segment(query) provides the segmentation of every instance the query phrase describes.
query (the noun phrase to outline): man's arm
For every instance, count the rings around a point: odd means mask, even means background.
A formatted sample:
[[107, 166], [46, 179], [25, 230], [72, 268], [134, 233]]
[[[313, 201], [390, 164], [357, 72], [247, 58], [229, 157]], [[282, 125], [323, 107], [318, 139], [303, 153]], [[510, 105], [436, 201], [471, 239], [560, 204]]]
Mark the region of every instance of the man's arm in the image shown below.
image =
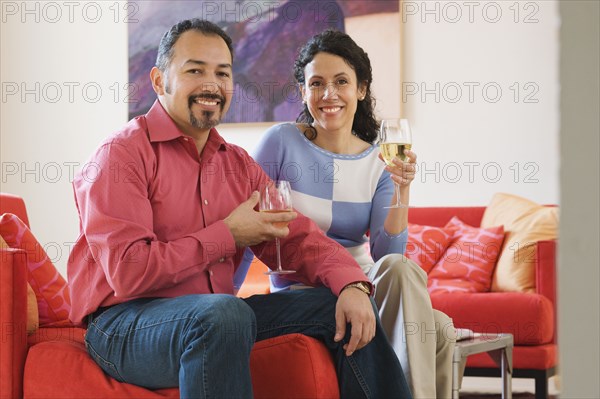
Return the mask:
[[350, 284], [340, 293], [336, 307], [336, 332], [334, 338], [336, 342], [342, 340], [346, 333], [346, 328], [347, 324], [351, 324], [351, 336], [350, 340], [344, 347], [347, 356], [352, 355], [354, 351], [359, 350], [370, 342], [375, 335], [376, 325], [374, 310], [369, 297], [373, 287], [369, 285], [369, 293], [365, 292], [360, 288], [354, 286], [354, 284]]
[[[365, 283], [371, 292], [373, 287], [352, 256], [341, 245], [327, 237], [312, 220], [298, 213], [298, 218], [289, 225], [289, 235], [282, 240], [282, 258], [285, 269], [293, 269], [298, 272], [287, 277], [310, 285], [324, 285], [330, 288], [335, 295], [339, 295], [336, 311], [336, 333], [334, 338], [337, 342], [344, 338], [347, 324], [351, 324], [351, 339], [344, 347], [348, 356], [363, 347], [373, 338], [376, 326], [374, 310], [368, 295], [359, 289], [347, 286], [352, 283], [361, 281]], [[280, 163], [277, 153], [282, 147], [281, 138], [278, 132], [279, 126], [269, 130], [258, 147], [257, 155], [263, 164], [269, 159], [272, 165], [265, 173], [262, 168], [249, 168], [258, 171], [254, 181], [264, 181], [266, 173], [272, 178], [278, 177], [278, 168], [274, 166]], [[253, 251], [261, 260], [272, 268], [275, 266], [274, 251], [264, 247], [273, 243], [266, 243], [257, 247], [253, 247]]]
[[[168, 241], [159, 239], [155, 231], [155, 217], [149, 194], [153, 172], [152, 166], [138, 153], [139, 149], [113, 142], [102, 146], [87, 165], [92, 165], [74, 180], [76, 200], [81, 218], [82, 232], [86, 237], [93, 261], [103, 269], [107, 281], [117, 297], [131, 298], [172, 286], [185, 279], [206, 271], [207, 266], [216, 263], [222, 258], [236, 254], [236, 245], [227, 225], [222, 221], [215, 222], [198, 231]], [[190, 211], [182, 208], [180, 212]]]

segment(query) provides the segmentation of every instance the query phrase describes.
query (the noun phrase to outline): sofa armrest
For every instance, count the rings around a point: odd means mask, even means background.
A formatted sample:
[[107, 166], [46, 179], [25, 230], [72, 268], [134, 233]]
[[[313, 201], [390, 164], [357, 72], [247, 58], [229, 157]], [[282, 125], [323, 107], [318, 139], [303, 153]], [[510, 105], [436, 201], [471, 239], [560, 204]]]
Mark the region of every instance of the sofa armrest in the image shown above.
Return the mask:
[[0, 193], [0, 215], [6, 213], [10, 213], [14, 214], [20, 218], [28, 227], [30, 227], [24, 199], [16, 195], [5, 193]]
[[27, 306], [27, 281], [26, 252], [19, 249], [6, 248], [0, 250], [0, 324], [1, 328], [0, 351], [0, 392], [0, 398], [22, 398], [22, 386], [24, 365], [27, 351], [27, 334], [26, 330]]
[[535, 273], [536, 271], [536, 292], [548, 298], [556, 306], [556, 240], [546, 240], [544, 241], [539, 241], [537, 245], [536, 254]]
[[[537, 242], [535, 267], [536, 285], [536, 292], [546, 297], [552, 302], [554, 313], [556, 316], [557, 312], [557, 307], [556, 296], [557, 292], [556, 271], [556, 240], [545, 240]], [[553, 339], [553, 343], [556, 341], [556, 334]], [[556, 333], [556, 324], [554, 330]]]

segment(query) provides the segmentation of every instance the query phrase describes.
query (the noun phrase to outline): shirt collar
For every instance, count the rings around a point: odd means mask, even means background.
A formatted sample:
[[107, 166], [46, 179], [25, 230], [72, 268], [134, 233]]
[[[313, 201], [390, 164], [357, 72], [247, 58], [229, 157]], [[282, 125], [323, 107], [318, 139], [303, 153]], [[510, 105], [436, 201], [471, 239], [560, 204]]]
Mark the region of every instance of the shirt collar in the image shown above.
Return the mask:
[[[150, 142], [159, 142], [188, 137], [184, 134], [183, 134], [158, 100], [156, 100], [145, 116]], [[215, 128], [212, 128], [207, 141], [206, 146], [212, 148], [211, 152], [217, 150], [226, 150], [225, 141]]]

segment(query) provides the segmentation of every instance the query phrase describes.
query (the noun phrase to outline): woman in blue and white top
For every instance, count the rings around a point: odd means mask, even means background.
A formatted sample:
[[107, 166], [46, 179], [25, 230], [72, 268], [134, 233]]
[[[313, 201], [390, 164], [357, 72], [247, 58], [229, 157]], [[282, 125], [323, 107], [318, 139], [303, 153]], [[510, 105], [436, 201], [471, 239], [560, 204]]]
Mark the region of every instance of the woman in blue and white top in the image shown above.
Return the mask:
[[[393, 180], [400, 185], [400, 199], [403, 204], [409, 204], [409, 189], [415, 173], [416, 153], [406, 150], [407, 162], [396, 159], [393, 168], [384, 164], [374, 143], [378, 135], [379, 124], [374, 115], [374, 100], [371, 94], [372, 71], [368, 56], [348, 35], [330, 29], [313, 37], [301, 50], [294, 66], [294, 74], [302, 94], [304, 106], [296, 124], [286, 123], [269, 128], [253, 156], [273, 180], [287, 180], [291, 182], [293, 207], [313, 219], [328, 236], [341, 244], [352, 254], [375, 285], [374, 297], [384, 329], [398, 356], [415, 398], [451, 397], [452, 355], [455, 339], [451, 318], [432, 308], [426, 287], [426, 274], [413, 262], [404, 257], [407, 240], [408, 208], [384, 208], [396, 201]], [[294, 288], [293, 274], [285, 277], [271, 276], [272, 290]]]

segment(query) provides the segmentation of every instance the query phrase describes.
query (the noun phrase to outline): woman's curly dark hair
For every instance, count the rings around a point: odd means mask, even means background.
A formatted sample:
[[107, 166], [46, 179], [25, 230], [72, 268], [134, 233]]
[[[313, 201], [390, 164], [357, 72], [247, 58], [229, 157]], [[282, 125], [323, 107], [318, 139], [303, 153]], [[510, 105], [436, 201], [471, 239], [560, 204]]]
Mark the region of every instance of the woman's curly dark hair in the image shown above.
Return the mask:
[[[357, 109], [354, 116], [352, 129], [356, 136], [369, 143], [373, 143], [378, 136], [379, 124], [374, 115], [375, 100], [371, 95], [372, 72], [371, 64], [367, 53], [348, 35], [339, 31], [328, 29], [314, 36], [300, 49], [299, 54], [294, 63], [294, 77], [299, 85], [305, 85], [305, 66], [311, 62], [318, 53], [324, 52], [339, 56], [354, 70], [357, 76], [358, 83], [366, 82], [366, 92], [364, 100], [358, 102]], [[312, 124], [314, 120], [308, 109], [308, 105], [304, 104], [303, 109], [297, 118], [295, 122]], [[314, 135], [308, 139], [313, 140], [316, 136], [316, 130], [312, 128]]]

